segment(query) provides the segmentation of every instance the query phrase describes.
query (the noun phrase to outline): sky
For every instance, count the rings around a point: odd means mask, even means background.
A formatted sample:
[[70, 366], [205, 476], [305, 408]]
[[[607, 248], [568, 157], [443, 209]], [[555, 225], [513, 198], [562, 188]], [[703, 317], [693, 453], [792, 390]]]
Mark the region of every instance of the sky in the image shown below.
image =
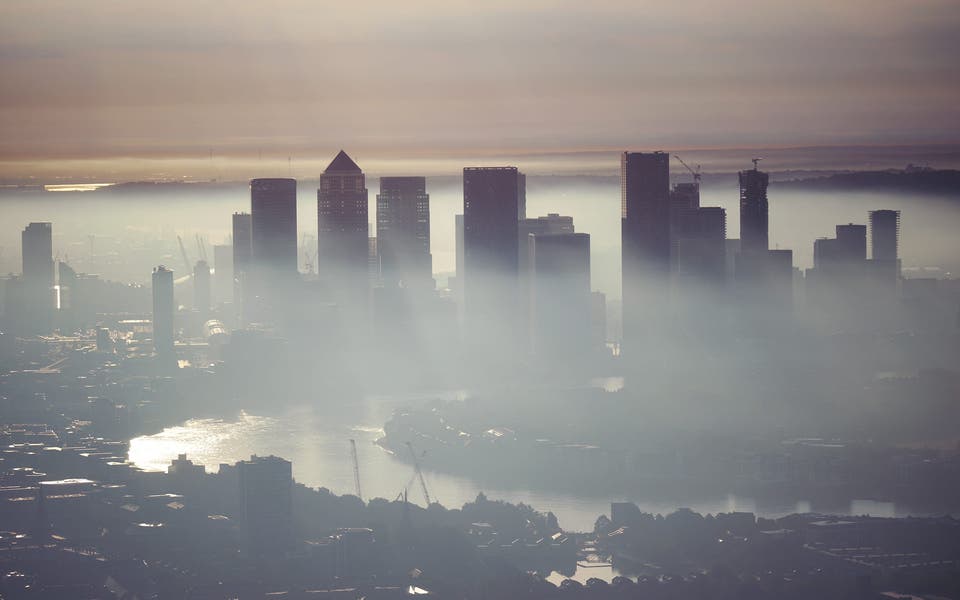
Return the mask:
[[343, 2], [300, 0], [214, 2], [199, 0], [3, 0], [0, 11], [0, 177], [198, 175], [228, 169], [231, 175], [252, 175], [258, 161], [267, 160], [273, 170], [335, 154], [340, 147], [374, 160], [483, 161], [514, 155], [560, 155], [619, 149], [759, 147], [954, 143], [960, 141], [960, 6], [956, 0], [836, 0], [715, 2], [573, 1], [432, 0]]

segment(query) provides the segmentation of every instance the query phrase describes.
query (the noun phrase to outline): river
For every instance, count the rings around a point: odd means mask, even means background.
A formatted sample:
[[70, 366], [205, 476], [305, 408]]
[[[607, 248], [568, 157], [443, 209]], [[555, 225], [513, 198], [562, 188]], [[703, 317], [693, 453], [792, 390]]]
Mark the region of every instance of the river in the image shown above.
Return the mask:
[[[285, 409], [271, 415], [243, 412], [235, 419], [192, 419], [152, 435], [138, 437], [130, 441], [129, 460], [145, 470], [164, 470], [177, 455], [184, 453], [192, 460], [215, 473], [220, 463], [233, 463], [253, 455], [277, 455], [292, 461], [294, 478], [309, 487], [324, 487], [338, 494], [354, 494], [355, 489], [349, 439], [357, 442], [362, 495], [366, 499], [381, 497], [393, 500], [407, 487], [410, 500], [422, 505], [424, 498], [409, 462], [398, 459], [374, 442], [383, 434], [381, 427], [396, 408], [439, 399], [453, 399], [464, 396], [462, 390], [432, 393], [366, 397], [361, 401], [321, 410], [305, 406]], [[422, 459], [426, 484], [432, 500], [452, 508], [473, 500], [481, 490], [492, 499], [501, 499], [514, 503], [523, 502], [543, 512], [554, 511], [565, 530], [590, 532], [598, 515], [609, 514], [610, 501], [635, 501], [644, 512], [666, 514], [684, 506], [701, 513], [747, 511], [771, 518], [797, 512], [827, 512], [835, 514], [868, 514], [887, 517], [905, 515], [894, 503], [855, 499], [841, 505], [815, 506], [805, 499], [771, 504], [731, 493], [702, 498], [649, 499], [641, 491], [628, 497], [615, 497], [585, 490], [574, 494], [520, 487], [506, 488], [485, 481], [431, 470], [429, 455]]]

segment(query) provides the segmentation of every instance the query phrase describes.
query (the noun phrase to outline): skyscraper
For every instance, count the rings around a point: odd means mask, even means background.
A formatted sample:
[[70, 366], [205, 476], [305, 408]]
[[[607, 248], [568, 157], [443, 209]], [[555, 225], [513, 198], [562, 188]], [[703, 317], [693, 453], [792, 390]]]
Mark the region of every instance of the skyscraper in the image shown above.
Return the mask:
[[165, 358], [171, 358], [174, 354], [174, 297], [173, 272], [162, 265], [155, 268], [152, 275], [153, 321], [153, 337], [155, 350], [158, 355]]
[[678, 274], [681, 280], [698, 284], [722, 284], [726, 277], [726, 260], [725, 253], [726, 231], [726, 210], [721, 207], [700, 207], [686, 215], [683, 230], [676, 241]]
[[849, 262], [861, 262], [866, 260], [867, 256], [867, 226], [863, 225], [850, 223], [845, 225], [837, 225], [835, 229], [838, 248], [842, 256], [842, 260]]
[[213, 299], [214, 303], [228, 302], [233, 300], [233, 281], [234, 277], [233, 258], [233, 245], [213, 245], [214, 265]]
[[871, 256], [873, 260], [884, 261], [895, 261], [899, 260], [898, 249], [900, 222], [900, 211], [894, 210], [874, 210], [869, 213], [870, 236], [871, 242]]
[[467, 167], [463, 169], [464, 209], [463, 215], [464, 229], [464, 319], [469, 335], [492, 335], [497, 341], [506, 342], [505, 336], [515, 334], [514, 323], [518, 308], [518, 276], [519, 270], [518, 223], [526, 180], [516, 167]]
[[377, 248], [379, 259], [381, 283], [386, 287], [403, 287], [423, 289], [432, 289], [432, 261], [430, 251], [430, 224], [429, 201], [424, 177], [382, 177], [380, 181], [380, 192], [377, 196]]
[[583, 232], [530, 235], [532, 262], [532, 279], [531, 292], [533, 347], [534, 353], [541, 356], [560, 358], [585, 355], [590, 349], [591, 333], [590, 236]]
[[252, 557], [281, 555], [291, 549], [293, 538], [292, 505], [292, 463], [276, 456], [261, 457], [254, 455], [249, 460], [238, 462], [241, 546], [247, 556]]
[[233, 301], [240, 308], [237, 312], [245, 316], [248, 312], [251, 294], [249, 276], [252, 260], [252, 221], [250, 213], [234, 213], [232, 219], [233, 253]]
[[361, 169], [342, 149], [320, 177], [317, 206], [318, 216], [318, 272], [320, 279], [327, 284], [334, 298], [340, 302], [350, 305], [366, 304], [366, 294], [368, 286], [369, 256], [368, 194], [365, 184], [365, 177]]
[[203, 315], [210, 309], [211, 303], [211, 277], [209, 264], [204, 260], [201, 259], [195, 263], [193, 278], [193, 307]]
[[662, 152], [645, 153], [623, 152], [621, 159], [621, 219], [623, 334], [624, 355], [632, 353], [630, 346], [638, 343], [645, 333], [662, 320], [662, 309], [666, 302], [670, 265], [670, 217], [669, 154]]
[[251, 218], [252, 262], [255, 277], [260, 280], [257, 285], [270, 285], [277, 282], [286, 282], [296, 277], [298, 264], [297, 247], [297, 206], [296, 202], [297, 186], [296, 180], [287, 178], [276, 178], [272, 179], [254, 179], [250, 181], [251, 199]]
[[766, 173], [759, 171], [755, 162], [754, 169], [739, 172], [740, 200], [740, 236], [742, 253], [766, 252], [769, 248], [768, 223], [768, 208], [767, 189], [770, 176]]
[[22, 269], [25, 306], [25, 325], [28, 331], [33, 332], [47, 331], [52, 328], [53, 314], [55, 307], [54, 276], [54, 267], [52, 247], [52, 224], [48, 222], [35, 222], [30, 224], [22, 231]]

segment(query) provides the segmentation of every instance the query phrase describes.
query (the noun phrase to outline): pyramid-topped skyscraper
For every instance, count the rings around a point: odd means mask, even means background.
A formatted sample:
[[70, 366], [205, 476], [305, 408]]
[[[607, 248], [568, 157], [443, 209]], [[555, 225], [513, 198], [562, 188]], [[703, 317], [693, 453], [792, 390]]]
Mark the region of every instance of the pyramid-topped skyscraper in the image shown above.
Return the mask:
[[318, 274], [327, 287], [332, 298], [344, 307], [349, 306], [361, 308], [367, 304], [369, 290], [368, 209], [368, 195], [362, 170], [342, 149], [329, 165], [321, 177], [318, 192]]

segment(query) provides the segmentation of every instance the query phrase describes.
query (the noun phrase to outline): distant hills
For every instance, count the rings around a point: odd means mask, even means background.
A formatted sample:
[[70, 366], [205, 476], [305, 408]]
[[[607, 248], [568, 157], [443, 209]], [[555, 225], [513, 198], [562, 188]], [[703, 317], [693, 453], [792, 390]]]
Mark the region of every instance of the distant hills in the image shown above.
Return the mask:
[[809, 177], [785, 180], [772, 181], [771, 185], [783, 189], [825, 190], [916, 193], [956, 197], [960, 198], [960, 170], [939, 170], [926, 167], [916, 167], [911, 165], [902, 170], [856, 171], [837, 173], [825, 176]]

